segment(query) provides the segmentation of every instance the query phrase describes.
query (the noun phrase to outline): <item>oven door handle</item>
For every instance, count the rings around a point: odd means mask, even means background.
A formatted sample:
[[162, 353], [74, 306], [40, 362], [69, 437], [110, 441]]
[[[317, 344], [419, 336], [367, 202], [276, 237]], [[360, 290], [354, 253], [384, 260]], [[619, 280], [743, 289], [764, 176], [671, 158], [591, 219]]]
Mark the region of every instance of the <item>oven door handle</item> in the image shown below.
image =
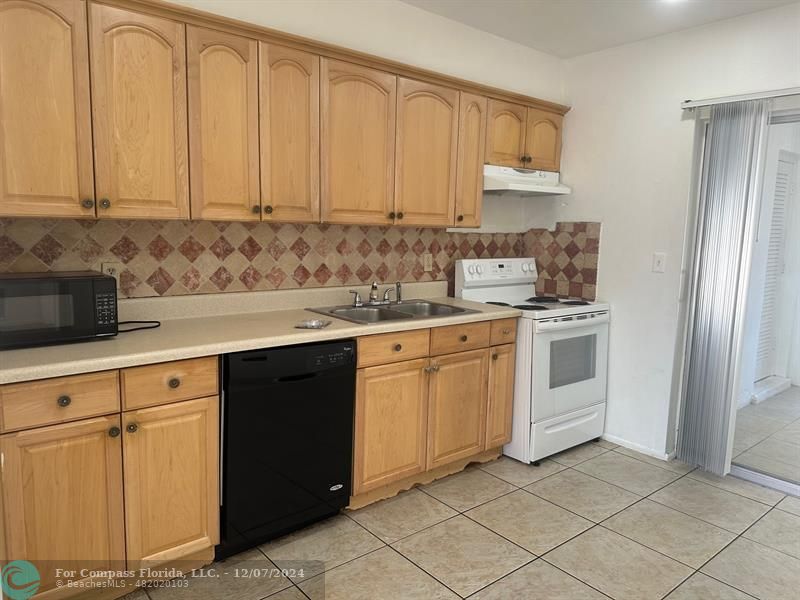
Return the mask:
[[592, 317], [588, 317], [584, 319], [580, 319], [576, 318], [568, 321], [535, 321], [535, 332], [556, 331], [560, 331], [579, 328], [586, 328], [610, 322], [608, 313], [602, 313]]

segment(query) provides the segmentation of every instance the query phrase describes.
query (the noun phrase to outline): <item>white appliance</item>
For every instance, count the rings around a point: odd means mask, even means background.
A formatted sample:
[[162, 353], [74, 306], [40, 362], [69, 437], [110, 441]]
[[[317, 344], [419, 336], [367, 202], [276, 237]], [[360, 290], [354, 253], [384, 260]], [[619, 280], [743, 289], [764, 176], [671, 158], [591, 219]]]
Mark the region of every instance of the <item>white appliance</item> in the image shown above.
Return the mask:
[[514, 192], [521, 195], [557, 195], [571, 193], [571, 189], [567, 186], [560, 183], [560, 173], [491, 165], [484, 165], [484, 192]]
[[538, 277], [535, 260], [531, 258], [469, 259], [456, 261], [455, 296], [468, 300], [512, 306], [523, 311], [518, 323], [513, 414], [512, 441], [504, 447], [504, 454], [521, 461], [531, 463], [579, 444], [600, 437], [604, 429], [606, 398], [609, 307], [606, 303], [541, 296], [536, 296], [534, 285]]

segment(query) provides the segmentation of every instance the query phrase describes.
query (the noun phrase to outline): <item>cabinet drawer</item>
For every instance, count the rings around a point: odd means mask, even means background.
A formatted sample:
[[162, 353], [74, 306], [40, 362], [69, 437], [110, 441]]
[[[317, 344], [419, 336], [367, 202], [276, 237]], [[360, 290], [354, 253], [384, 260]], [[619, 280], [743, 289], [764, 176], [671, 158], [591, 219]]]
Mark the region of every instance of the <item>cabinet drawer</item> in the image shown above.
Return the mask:
[[164, 363], [131, 368], [121, 370], [121, 378], [123, 409], [127, 410], [169, 403], [177, 401], [216, 395], [218, 388], [218, 357], [209, 357]]
[[386, 364], [428, 356], [430, 336], [430, 330], [425, 329], [411, 331], [367, 336], [358, 338], [358, 367]]
[[432, 356], [457, 352], [485, 347], [489, 347], [490, 337], [490, 322], [480, 322], [435, 328], [431, 329], [431, 337], [430, 352]]
[[506, 319], [496, 320], [491, 322], [491, 331], [490, 342], [492, 346], [513, 343], [516, 341], [517, 318], [512, 318], [510, 319]]
[[106, 371], [97, 373], [55, 378], [0, 386], [0, 424], [4, 432], [70, 421], [120, 411], [118, 371]]

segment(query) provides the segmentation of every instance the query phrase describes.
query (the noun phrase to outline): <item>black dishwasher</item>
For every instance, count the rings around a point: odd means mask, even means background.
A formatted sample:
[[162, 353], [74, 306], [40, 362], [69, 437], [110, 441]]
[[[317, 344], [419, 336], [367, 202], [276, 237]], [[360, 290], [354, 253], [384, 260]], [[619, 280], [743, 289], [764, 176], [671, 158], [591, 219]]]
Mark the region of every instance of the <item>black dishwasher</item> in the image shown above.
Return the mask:
[[221, 559], [336, 513], [348, 503], [351, 487], [351, 475], [356, 367], [356, 342], [349, 340], [227, 354], [223, 357], [222, 374], [223, 382], [221, 492], [221, 542], [216, 549], [216, 558]]

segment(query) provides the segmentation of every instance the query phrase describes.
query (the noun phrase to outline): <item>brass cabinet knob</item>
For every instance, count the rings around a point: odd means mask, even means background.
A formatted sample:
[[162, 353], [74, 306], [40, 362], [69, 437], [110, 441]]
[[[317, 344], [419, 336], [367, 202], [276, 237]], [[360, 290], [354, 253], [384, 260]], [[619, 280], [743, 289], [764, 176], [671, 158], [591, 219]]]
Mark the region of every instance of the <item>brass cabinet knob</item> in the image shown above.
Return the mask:
[[268, 214], [272, 214], [274, 210], [273, 206], [269, 205], [268, 205], [264, 207], [264, 212]]
[[461, 342], [466, 342], [468, 340], [468, 336], [466, 335], [462, 335], [460, 338]]
[[493, 353], [492, 356], [492, 360], [498, 360], [499, 354], [497, 353]]
[[173, 389], [174, 389], [178, 388], [181, 384], [181, 380], [177, 377], [173, 377], [168, 380], [168, 386]]
[[260, 214], [261, 210], [261, 207], [258, 205], [254, 205], [253, 207], [252, 205], [251, 212], [254, 214]]
[[504, 335], [508, 335], [511, 333], [511, 329], [509, 328], [503, 328], [502, 330], [502, 334]]
[[100, 202], [100, 207], [104, 209], [107, 209], [111, 207], [111, 201], [107, 198], [102, 198]]
[[394, 220], [396, 216], [395, 212], [392, 212], [388, 213], [388, 218]]
[[121, 432], [120, 428], [115, 426], [114, 426], [109, 429], [108, 434], [110, 437], [114, 438], [119, 436]]
[[68, 407], [71, 403], [72, 401], [69, 395], [62, 395], [57, 399], [57, 403], [59, 407]]
[[135, 423], [131, 423], [126, 426], [126, 430], [127, 432], [132, 434], [138, 431], [138, 425]]
[[397, 218], [399, 219], [403, 219], [404, 217], [404, 213], [402, 212], [398, 212], [397, 214]]
[[91, 199], [87, 198], [87, 199], [82, 200], [81, 204], [83, 208], [88, 209], [90, 209], [94, 207], [95, 203], [93, 199]]
[[402, 350], [402, 345], [399, 343], [394, 346], [394, 351], [399, 352]]
[[458, 215], [456, 220], [459, 222], [462, 222], [464, 219], [464, 215]]

